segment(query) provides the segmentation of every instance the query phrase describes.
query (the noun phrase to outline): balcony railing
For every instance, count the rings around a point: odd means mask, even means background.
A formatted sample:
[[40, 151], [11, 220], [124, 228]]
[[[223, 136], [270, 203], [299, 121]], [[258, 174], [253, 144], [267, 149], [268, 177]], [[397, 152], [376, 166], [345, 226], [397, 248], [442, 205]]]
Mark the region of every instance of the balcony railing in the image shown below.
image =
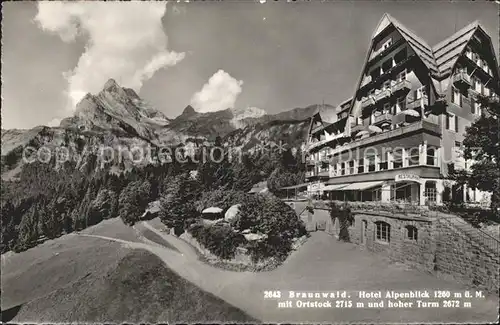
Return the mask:
[[374, 98], [376, 102], [378, 102], [385, 99], [389, 98], [391, 95], [391, 91], [388, 89], [387, 89], [379, 92], [378, 94], [374, 95]]
[[392, 86], [392, 88], [391, 88], [393, 93], [398, 93], [403, 91], [407, 91], [411, 90], [412, 85], [410, 81], [406, 80], [402, 80], [404, 81], [401, 81]]
[[318, 176], [321, 177], [325, 177], [329, 178], [329, 172], [328, 170], [326, 171], [322, 171], [318, 173]]
[[332, 141], [345, 137], [345, 135], [343, 132], [335, 135], [331, 135], [327, 138], [316, 142], [312, 142], [307, 145], [307, 150], [311, 150], [314, 148], [316, 148]]
[[322, 130], [323, 129], [323, 125], [318, 125], [320, 126], [313, 126], [312, 131], [311, 129], [311, 134], [313, 134], [317, 132]]
[[470, 87], [471, 85], [471, 77], [465, 72], [462, 71], [457, 73], [453, 76], [453, 83], [457, 85], [465, 86]]
[[370, 96], [363, 98], [361, 103], [361, 107], [362, 109], [375, 105], [375, 101], [374, 97]]
[[365, 129], [365, 126], [361, 124], [359, 124], [351, 126], [351, 133], [357, 132], [362, 130]]
[[420, 120], [409, 125], [405, 126], [392, 130], [390, 130], [370, 136], [366, 138], [362, 138], [349, 143], [343, 145], [334, 149], [332, 149], [331, 154], [334, 155], [347, 150], [353, 150], [353, 149], [361, 146], [365, 146], [375, 142], [384, 141], [391, 138], [416, 131], [422, 129], [426, 130], [431, 133], [437, 134], [441, 134], [441, 130], [440, 126], [434, 123], [427, 121]]
[[314, 177], [315, 175], [314, 171], [310, 171], [306, 172], [305, 177], [306, 175], [306, 178]]
[[427, 95], [424, 95], [423, 98], [417, 99], [411, 102], [406, 104], [406, 108], [409, 109], [414, 109], [418, 111], [422, 108], [427, 104], [428, 104], [428, 99]]
[[390, 113], [384, 113], [378, 116], [374, 116], [374, 124], [376, 124], [388, 121], [391, 122], [392, 122], [392, 117], [394, 116]]

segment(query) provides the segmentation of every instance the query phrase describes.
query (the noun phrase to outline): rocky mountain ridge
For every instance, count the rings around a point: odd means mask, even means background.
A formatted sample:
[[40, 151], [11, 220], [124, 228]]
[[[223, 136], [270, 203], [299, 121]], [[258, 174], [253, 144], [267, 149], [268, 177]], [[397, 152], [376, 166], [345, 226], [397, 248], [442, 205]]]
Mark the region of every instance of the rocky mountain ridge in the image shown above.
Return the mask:
[[[188, 105], [180, 115], [172, 119], [167, 117], [144, 100], [132, 89], [121, 87], [111, 78], [97, 95], [87, 94], [77, 105], [74, 116], [63, 119], [58, 127], [39, 126], [28, 130], [2, 130], [1, 142], [2, 154], [2, 178], [6, 172], [15, 175], [22, 166], [22, 152], [28, 145], [36, 149], [44, 146], [51, 148], [62, 146], [79, 150], [86, 146], [93, 148], [94, 152], [103, 146], [115, 148], [121, 146], [134, 146], [149, 147], [198, 145], [213, 143], [216, 137], [220, 137], [226, 145], [250, 151], [263, 142], [285, 142], [291, 146], [299, 146], [306, 138], [308, 119], [317, 109], [316, 105], [271, 115], [257, 108], [243, 109], [230, 108], [214, 112], [200, 113]], [[124, 165], [131, 163], [127, 160]]]

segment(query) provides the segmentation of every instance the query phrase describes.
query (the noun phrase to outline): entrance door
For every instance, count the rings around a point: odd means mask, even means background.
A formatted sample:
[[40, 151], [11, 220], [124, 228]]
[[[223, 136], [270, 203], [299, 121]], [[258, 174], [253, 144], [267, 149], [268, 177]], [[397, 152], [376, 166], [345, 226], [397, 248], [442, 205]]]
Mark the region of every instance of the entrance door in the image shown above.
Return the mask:
[[367, 222], [366, 220], [362, 220], [361, 227], [361, 244], [366, 244], [366, 238], [367, 226]]

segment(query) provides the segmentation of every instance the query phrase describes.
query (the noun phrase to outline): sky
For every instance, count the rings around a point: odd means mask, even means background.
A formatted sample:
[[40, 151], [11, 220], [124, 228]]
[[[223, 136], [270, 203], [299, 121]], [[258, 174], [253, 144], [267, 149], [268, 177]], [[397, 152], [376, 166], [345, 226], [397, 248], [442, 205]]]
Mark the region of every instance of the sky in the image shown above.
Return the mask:
[[189, 103], [198, 111], [204, 112], [230, 108], [256, 107], [273, 113], [323, 102], [335, 105], [352, 96], [363, 65], [371, 36], [382, 16], [387, 12], [426, 41], [432, 46], [474, 20], [479, 20], [492, 39], [497, 56], [499, 28], [498, 4], [490, 2], [450, 1], [312, 1], [303, 2], [269, 1], [247, 1], [199, 2], [116, 2], [79, 2], [59, 3], [11, 2], [3, 3], [2, 42], [2, 128], [29, 128], [39, 125], [53, 125], [63, 118], [72, 115], [76, 104], [87, 92], [98, 93], [108, 78], [113, 78], [121, 85], [135, 89], [140, 96], [169, 117], [178, 116]]

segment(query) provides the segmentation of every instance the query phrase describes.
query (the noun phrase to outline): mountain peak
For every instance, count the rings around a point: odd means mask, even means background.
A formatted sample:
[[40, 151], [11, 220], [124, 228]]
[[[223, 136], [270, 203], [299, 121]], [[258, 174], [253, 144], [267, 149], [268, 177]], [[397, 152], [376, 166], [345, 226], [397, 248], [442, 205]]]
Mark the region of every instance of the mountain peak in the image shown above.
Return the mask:
[[110, 78], [104, 85], [103, 90], [111, 90], [115, 88], [120, 88], [120, 87], [116, 81], [112, 78]]
[[196, 114], [196, 112], [192, 106], [190, 105], [188, 105], [184, 110], [181, 115], [191, 115]]

